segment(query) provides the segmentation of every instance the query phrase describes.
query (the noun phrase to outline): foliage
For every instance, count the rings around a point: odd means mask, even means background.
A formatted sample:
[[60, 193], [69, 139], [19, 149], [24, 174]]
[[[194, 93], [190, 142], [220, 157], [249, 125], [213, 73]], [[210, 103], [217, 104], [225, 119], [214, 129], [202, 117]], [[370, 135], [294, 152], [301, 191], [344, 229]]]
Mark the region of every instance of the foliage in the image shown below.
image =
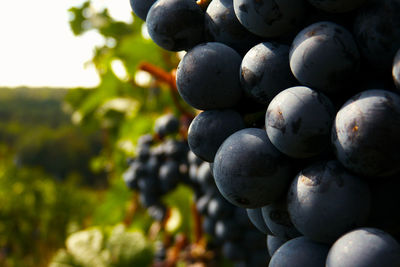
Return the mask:
[[93, 157], [101, 151], [103, 138], [101, 131], [76, 126], [72, 125], [70, 115], [63, 110], [63, 100], [67, 92], [63, 89], [38, 89], [21, 88], [11, 89], [1, 88], [0, 93], [0, 142], [8, 147], [10, 157], [14, 157], [18, 166], [37, 167], [61, 180], [73, 176], [84, 184], [94, 186], [104, 186], [106, 182], [104, 173], [96, 172], [90, 168], [90, 163]]
[[5, 150], [2, 146], [0, 166], [0, 217], [0, 266], [43, 266], [53, 251], [60, 247], [68, 234], [68, 230], [75, 225], [83, 225], [91, 213], [90, 209], [96, 202], [96, 196], [89, 191], [77, 188], [73, 183], [58, 183], [50, 176], [35, 168], [17, 168], [4, 154]]
[[153, 254], [153, 250], [152, 246], [141, 232], [137, 231], [127, 231], [123, 225], [118, 225], [112, 228], [103, 228], [95, 227], [74, 233], [67, 238], [65, 250], [60, 250], [55, 256], [49, 266], [52, 267], [89, 267], [93, 266], [104, 267], [108, 266], [113, 267], [141, 266], [145, 267], [151, 265]]
[[27, 135], [21, 136], [16, 148], [16, 159], [18, 163], [23, 166], [39, 166], [48, 173], [61, 180], [68, 178], [68, 176], [77, 176], [78, 181], [83, 181], [85, 184], [95, 186], [102, 186], [106, 183], [104, 175], [94, 173], [89, 164], [92, 158], [99, 153], [102, 147], [100, 132], [94, 133], [86, 133], [80, 128], [69, 125], [55, 129], [51, 129], [43, 127], [39, 128]]
[[[164, 77], [172, 77], [179, 60], [177, 54], [166, 51], [158, 47], [150, 40], [143, 37], [143, 22], [135, 16], [130, 24], [112, 19], [107, 9], [96, 12], [92, 7], [92, 2], [88, 0], [81, 5], [70, 9], [71, 18], [70, 25], [75, 35], [81, 35], [88, 31], [96, 31], [104, 37], [104, 44], [96, 48], [90, 64], [94, 64], [100, 77], [100, 83], [95, 89], [80, 88], [56, 91], [19, 89], [14, 91], [0, 90], [0, 147], [4, 149], [0, 158], [5, 160], [0, 166], [0, 221], [0, 266], [46, 266], [49, 258], [53, 259], [50, 266], [74, 266], [78, 267], [95, 266], [149, 266], [153, 256], [153, 245], [149, 242], [159, 238], [160, 228], [165, 227], [166, 236], [184, 232], [186, 236], [191, 236], [193, 226], [188, 217], [191, 213], [193, 191], [181, 186], [162, 199], [171, 207], [170, 217], [164, 222], [155, 224], [144, 209], [138, 204], [137, 195], [128, 190], [120, 176], [127, 167], [126, 159], [135, 155], [135, 144], [140, 136], [151, 131], [156, 118], [167, 111], [180, 117], [188, 107], [177, 96], [176, 88]], [[148, 78], [141, 69], [156, 66], [155, 72], [163, 72], [164, 78], [154, 75]], [[122, 66], [126, 73], [117, 71]], [[81, 185], [91, 185], [90, 190]], [[61, 107], [59, 101], [65, 101]], [[65, 241], [65, 248], [61, 249]]]
[[[144, 74], [138, 69], [144, 60], [165, 70], [171, 70], [175, 68], [179, 60], [176, 53], [168, 52], [156, 46], [151, 40], [142, 37], [143, 22], [134, 15], [132, 24], [114, 20], [105, 9], [96, 13], [91, 6], [91, 1], [87, 1], [80, 6], [73, 7], [69, 10], [73, 15], [70, 22], [71, 28], [76, 35], [81, 35], [88, 31], [97, 31], [106, 38], [104, 45], [96, 48], [91, 62], [96, 68], [101, 79], [100, 84], [92, 90], [82, 89], [72, 90], [65, 99], [74, 111], [73, 117], [75, 121], [83, 125], [89, 125], [103, 129], [107, 132], [107, 143], [102, 152], [98, 162], [102, 164], [103, 168], [120, 174], [127, 167], [125, 160], [127, 155], [134, 155], [134, 147], [139, 136], [151, 130], [154, 121], [157, 116], [166, 110], [170, 110], [179, 116], [179, 112], [172, 103], [170, 88], [163, 83], [153, 78], [147, 83], [140, 82], [137, 77], [138, 73]], [[122, 77], [115, 69], [115, 64], [122, 65], [126, 72]]]

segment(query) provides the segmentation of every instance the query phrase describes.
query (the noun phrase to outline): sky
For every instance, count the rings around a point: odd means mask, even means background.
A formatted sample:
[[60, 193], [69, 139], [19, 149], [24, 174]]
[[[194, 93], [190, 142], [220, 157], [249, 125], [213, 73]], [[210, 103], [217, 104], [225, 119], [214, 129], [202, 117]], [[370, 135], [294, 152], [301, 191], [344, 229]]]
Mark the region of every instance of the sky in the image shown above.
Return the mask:
[[[77, 6], [84, 2], [83, 0], [12, 0], [0, 2], [0, 87], [17, 87], [21, 86], [38, 87], [94, 87], [99, 83], [99, 79], [93, 66], [87, 66], [86, 62], [90, 60], [93, 54], [94, 46], [104, 44], [104, 38], [95, 32], [89, 32], [80, 37], [75, 37], [69, 27], [69, 14], [68, 9], [72, 6]], [[107, 7], [112, 17], [117, 20], [128, 21], [132, 19], [129, 0], [91, 0], [96, 9]]]

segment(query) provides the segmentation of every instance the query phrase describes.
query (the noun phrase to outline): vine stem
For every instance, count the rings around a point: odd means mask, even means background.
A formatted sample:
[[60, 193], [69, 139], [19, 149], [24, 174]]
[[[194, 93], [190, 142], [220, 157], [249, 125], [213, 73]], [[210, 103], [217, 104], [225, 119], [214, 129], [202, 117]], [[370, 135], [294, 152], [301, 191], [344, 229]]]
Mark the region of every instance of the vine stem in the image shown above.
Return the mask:
[[132, 223], [133, 219], [134, 216], [137, 210], [138, 206], [138, 196], [137, 194], [133, 194], [132, 198], [129, 205], [127, 212], [123, 221], [123, 223], [125, 226], [129, 226]]
[[188, 238], [183, 234], [181, 233], [176, 236], [175, 243], [174, 245], [169, 252], [168, 255], [166, 262], [165, 267], [174, 267], [178, 261], [180, 252], [189, 244]]
[[194, 222], [194, 238], [195, 243], [199, 243], [202, 239], [203, 235], [202, 228], [202, 223], [201, 219], [202, 219], [198, 211], [197, 212], [196, 204], [194, 203], [191, 204], [191, 209]]
[[174, 69], [170, 72], [168, 72], [164, 70], [159, 67], [147, 62], [143, 62], [139, 64], [138, 69], [145, 71], [152, 75], [156, 80], [163, 82], [169, 85], [171, 97], [174, 103], [174, 104], [181, 114], [194, 118], [194, 114], [183, 107], [179, 101], [177, 85], [176, 84], [176, 69]]

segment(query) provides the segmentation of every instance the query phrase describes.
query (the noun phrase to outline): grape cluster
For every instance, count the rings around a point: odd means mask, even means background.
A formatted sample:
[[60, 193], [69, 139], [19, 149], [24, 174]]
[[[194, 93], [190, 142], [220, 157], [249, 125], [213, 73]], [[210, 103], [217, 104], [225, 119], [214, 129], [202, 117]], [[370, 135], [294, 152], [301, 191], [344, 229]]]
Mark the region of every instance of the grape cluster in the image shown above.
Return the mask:
[[[261, 232], [267, 235], [268, 250], [271, 254], [270, 267], [283, 266], [400, 266], [400, 217], [397, 208], [400, 203], [398, 191], [400, 184], [400, 66], [400, 4], [398, 0], [237, 0], [227, 1], [213, 0], [207, 7], [207, 1], [200, 1], [196, 8], [193, 0], [158, 0], [150, 8], [146, 18], [150, 35], [156, 43], [167, 50], [176, 51], [158, 40], [171, 40], [186, 52], [177, 69], [176, 81], [179, 93], [188, 104], [203, 111], [193, 121], [188, 134], [188, 142], [192, 151], [200, 158], [211, 163], [214, 180], [220, 194], [230, 203], [246, 209], [249, 217]], [[266, 117], [262, 125], [249, 123], [247, 119], [259, 113]], [[162, 4], [164, 8], [162, 21], [152, 14]], [[187, 19], [195, 8], [196, 14]], [[182, 15], [176, 17], [177, 9]]]
[[228, 202], [219, 192], [215, 184], [210, 163], [202, 160], [192, 152], [189, 152], [189, 168], [190, 178], [195, 188], [198, 188], [195, 201], [197, 210], [204, 217], [202, 226], [204, 232], [212, 237], [212, 245], [220, 248], [224, 257], [234, 262], [237, 267], [263, 266], [269, 258], [266, 247], [265, 236], [256, 229], [251, 223], [246, 213], [245, 209], [235, 206]]
[[179, 120], [171, 114], [167, 114], [157, 119], [154, 127], [155, 135], [147, 134], [140, 137], [136, 149], [136, 157], [129, 160], [129, 167], [123, 175], [123, 179], [128, 187], [139, 192], [139, 199], [142, 206], [148, 209], [148, 212], [152, 218], [158, 221], [162, 221], [166, 217], [167, 208], [161, 199], [162, 196], [172, 191], [180, 182], [187, 183], [189, 182], [187, 174], [187, 154], [189, 149], [186, 141], [179, 140], [175, 138], [166, 138], [164, 137], [172, 136], [179, 131]]
[[[166, 217], [168, 208], [162, 201], [162, 196], [174, 190], [179, 183], [190, 187], [194, 192], [194, 199], [197, 210], [202, 217], [201, 229], [211, 237], [209, 246], [237, 264], [237, 266], [256, 266], [266, 262], [269, 258], [266, 248], [265, 236], [254, 228], [247, 217], [245, 209], [237, 207], [228, 202], [219, 192], [215, 184], [210, 163], [203, 160], [190, 151], [187, 142], [177, 140], [176, 135], [180, 127], [179, 119], [170, 114], [159, 117], [155, 122], [154, 135], [147, 134], [140, 137], [136, 148], [136, 157], [129, 160], [129, 167], [123, 175], [123, 179], [129, 188], [138, 192], [141, 205], [146, 208], [149, 214], [154, 220], [163, 221]], [[166, 249], [162, 243], [157, 243], [155, 261], [163, 261], [166, 256]], [[224, 112], [222, 118], [232, 115]], [[244, 123], [240, 118], [239, 122]]]

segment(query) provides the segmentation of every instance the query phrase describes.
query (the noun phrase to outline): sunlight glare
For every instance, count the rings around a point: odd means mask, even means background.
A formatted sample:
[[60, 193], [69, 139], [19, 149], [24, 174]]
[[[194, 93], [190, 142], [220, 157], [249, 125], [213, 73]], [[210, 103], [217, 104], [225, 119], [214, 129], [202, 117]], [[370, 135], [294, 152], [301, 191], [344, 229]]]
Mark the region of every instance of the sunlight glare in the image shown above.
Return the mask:
[[[94, 87], [98, 85], [100, 80], [95, 68], [90, 64], [86, 64], [92, 57], [95, 46], [100, 46], [106, 44], [104, 37], [98, 33], [91, 31], [79, 37], [74, 36], [69, 27], [69, 20], [71, 15], [67, 10], [72, 6], [77, 6], [83, 3], [83, 0], [43, 0], [39, 1], [23, 0], [12, 0], [0, 6], [0, 86], [9, 87], [25, 86], [38, 87]], [[128, 22], [132, 21], [132, 16], [129, 1], [91, 0], [98, 9], [106, 6], [114, 19]]]

